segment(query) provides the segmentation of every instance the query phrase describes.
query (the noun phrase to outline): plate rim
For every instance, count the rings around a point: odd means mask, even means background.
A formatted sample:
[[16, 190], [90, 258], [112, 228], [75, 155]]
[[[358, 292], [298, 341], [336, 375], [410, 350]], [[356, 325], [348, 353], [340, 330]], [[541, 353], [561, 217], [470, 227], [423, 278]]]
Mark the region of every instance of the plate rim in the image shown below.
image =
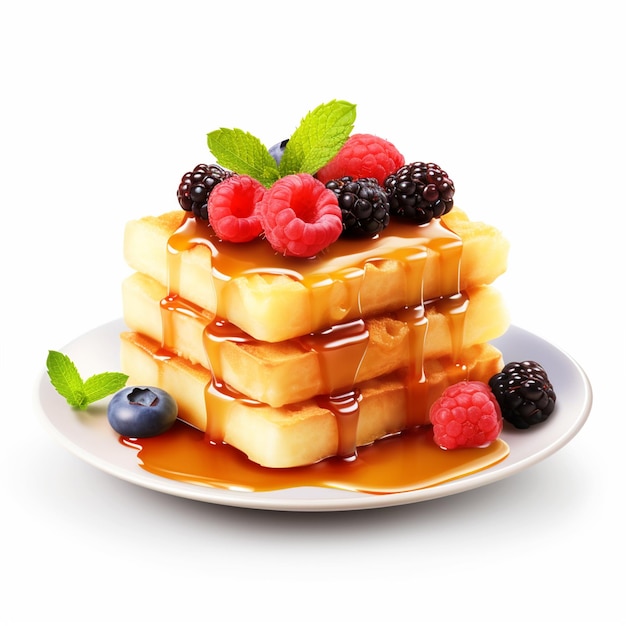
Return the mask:
[[[44, 368], [37, 380], [35, 397], [36, 411], [45, 427], [68, 451], [89, 464], [124, 481], [158, 492], [187, 499], [227, 506], [265, 510], [303, 512], [325, 512], [384, 508], [432, 500], [479, 488], [510, 477], [556, 453], [574, 438], [587, 421], [593, 405], [593, 392], [590, 380], [581, 366], [569, 353], [536, 334], [512, 324], [504, 335], [491, 343], [497, 346], [517, 336], [543, 344], [572, 369], [581, 385], [582, 401], [575, 416], [554, 440], [534, 452], [516, 461], [507, 463], [507, 459], [491, 467], [467, 476], [427, 488], [398, 493], [373, 495], [322, 487], [307, 487], [274, 491], [250, 492], [237, 492], [204, 485], [196, 485], [162, 477], [142, 470], [132, 449], [121, 445], [115, 437], [114, 443], [134, 460], [134, 466], [125, 467], [86, 448], [67, 432], [56, 425], [44, 403], [45, 396], [56, 393]], [[59, 350], [71, 355], [71, 350], [97, 336], [120, 332], [126, 328], [122, 319], [118, 318], [87, 331], [66, 344]], [[324, 496], [292, 497], [296, 491], [317, 494], [324, 492]], [[514, 431], [502, 437], [510, 446]], [[67, 405], [63, 405], [65, 412], [74, 411]]]

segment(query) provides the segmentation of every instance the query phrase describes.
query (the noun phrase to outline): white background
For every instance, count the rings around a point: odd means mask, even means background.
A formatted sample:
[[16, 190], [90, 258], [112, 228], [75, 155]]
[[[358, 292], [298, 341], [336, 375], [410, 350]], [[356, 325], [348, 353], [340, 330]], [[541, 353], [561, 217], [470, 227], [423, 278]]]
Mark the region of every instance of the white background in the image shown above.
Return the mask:
[[[0, 10], [1, 96], [0, 105], [2, 309], [1, 377], [3, 527], [0, 554], [3, 574], [0, 623], [83, 624], [307, 623], [623, 624], [624, 502], [624, 396], [623, 255], [624, 37], [618, 2], [328, 2], [302, 4], [274, 2], [57, 2], [3, 3]], [[255, 511], [198, 503], [144, 490], [103, 473], [71, 455], [41, 427], [34, 394], [49, 349], [59, 349], [79, 335], [121, 315], [120, 282], [127, 273], [122, 257], [122, 232], [127, 219], [174, 209], [179, 176], [199, 162], [211, 162], [204, 134], [221, 126], [247, 129], [269, 145], [289, 135], [308, 110], [335, 97], [358, 104], [357, 129], [391, 139], [409, 160], [433, 160], [447, 169], [457, 185], [456, 202], [473, 216], [499, 225], [511, 241], [510, 270], [500, 283], [515, 323], [551, 341], [571, 354], [590, 375], [595, 404], [587, 424], [573, 441], [555, 455], [517, 476], [458, 496], [385, 510], [310, 514]]]

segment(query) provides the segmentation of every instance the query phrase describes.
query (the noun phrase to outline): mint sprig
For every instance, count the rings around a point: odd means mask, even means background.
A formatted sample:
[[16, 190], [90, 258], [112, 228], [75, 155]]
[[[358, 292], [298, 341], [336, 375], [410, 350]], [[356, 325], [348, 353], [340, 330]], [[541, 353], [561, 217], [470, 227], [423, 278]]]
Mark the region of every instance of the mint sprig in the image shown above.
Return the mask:
[[48, 375], [53, 386], [61, 396], [65, 398], [69, 405], [76, 409], [82, 410], [88, 407], [92, 403], [118, 391], [123, 388], [129, 378], [126, 374], [114, 372], [108, 372], [92, 375], [84, 381], [77, 368], [68, 356], [60, 352], [49, 350], [46, 363]]
[[268, 187], [280, 177], [276, 163], [265, 145], [256, 137], [239, 129], [231, 129], [221, 128], [206, 135], [209, 148], [216, 158], [219, 165], [232, 171], [250, 176]]
[[337, 154], [348, 138], [353, 128], [356, 117], [356, 106], [347, 102], [335, 100], [319, 106], [302, 119], [301, 123], [290, 138], [280, 163], [280, 172], [282, 176], [300, 172], [314, 174], [331, 160]]
[[316, 108], [305, 116], [289, 139], [279, 166], [277, 166], [267, 147], [256, 137], [239, 129], [231, 129], [221, 128], [207, 134], [207, 143], [218, 164], [237, 173], [251, 176], [267, 187], [283, 176], [298, 173], [314, 174], [331, 160], [339, 151], [352, 132], [356, 116], [356, 105], [340, 100], [333, 100]]

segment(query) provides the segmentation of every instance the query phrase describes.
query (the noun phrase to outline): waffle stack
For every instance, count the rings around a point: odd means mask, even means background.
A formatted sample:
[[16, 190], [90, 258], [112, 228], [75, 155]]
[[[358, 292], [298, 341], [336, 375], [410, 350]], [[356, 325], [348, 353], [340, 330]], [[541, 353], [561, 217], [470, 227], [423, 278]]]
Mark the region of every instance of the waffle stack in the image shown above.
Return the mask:
[[506, 270], [508, 244], [499, 231], [488, 225], [472, 221], [458, 208], [424, 226], [390, 225], [381, 236], [368, 241], [340, 240], [316, 260], [278, 257], [262, 239], [242, 245], [220, 241], [207, 224], [179, 211], [129, 222], [125, 235], [125, 258], [134, 272], [123, 284], [124, 317], [129, 330], [122, 335], [122, 365], [132, 384], [160, 386], [177, 398], [180, 419], [207, 433], [208, 440], [231, 444], [261, 466], [280, 468], [308, 465], [331, 456], [354, 456], [361, 446], [414, 426], [428, 424], [428, 407], [447, 385], [462, 379], [487, 379], [502, 368], [502, 356], [489, 342], [505, 332], [509, 319], [501, 297], [490, 284]]

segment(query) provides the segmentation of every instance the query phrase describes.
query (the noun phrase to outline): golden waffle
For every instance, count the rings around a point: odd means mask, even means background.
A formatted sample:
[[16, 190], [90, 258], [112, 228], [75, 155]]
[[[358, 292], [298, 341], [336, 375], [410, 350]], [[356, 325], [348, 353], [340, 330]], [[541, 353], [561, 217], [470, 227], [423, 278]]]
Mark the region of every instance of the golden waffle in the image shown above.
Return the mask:
[[[332, 392], [323, 373], [318, 351], [314, 350], [315, 337], [300, 338], [271, 343], [255, 340], [230, 325], [212, 324], [215, 317], [177, 298], [168, 298], [167, 288], [145, 274], [134, 273], [123, 284], [124, 317], [128, 327], [156, 341], [165, 349], [215, 372], [218, 378], [241, 393], [253, 399], [276, 407]], [[430, 359], [448, 355], [454, 357], [464, 349], [493, 340], [505, 332], [508, 325], [508, 314], [500, 293], [490, 286], [473, 287], [459, 296], [439, 299], [425, 305], [426, 324], [420, 357], [411, 338], [411, 324], [402, 318], [408, 313], [403, 309], [394, 315], [382, 315], [363, 321], [368, 337], [366, 349], [356, 376], [348, 369], [344, 380], [337, 384], [341, 388], [386, 374], [410, 365], [410, 357]]]
[[276, 255], [264, 240], [242, 244], [218, 242], [206, 224], [188, 218], [183, 211], [170, 212], [158, 217], [147, 217], [129, 222], [125, 232], [125, 258], [132, 269], [150, 276], [167, 287], [169, 292], [232, 323], [254, 338], [264, 341], [276, 342], [305, 335], [351, 319], [364, 318], [456, 293], [474, 286], [491, 283], [506, 270], [508, 243], [497, 229], [483, 223], [470, 221], [463, 212], [455, 208], [443, 218], [422, 226], [390, 225], [380, 237], [370, 240], [341, 240], [333, 244], [328, 253], [315, 260], [286, 258]]
[[[476, 345], [462, 352], [461, 358], [466, 365], [462, 369], [449, 357], [426, 360], [424, 364], [425, 382], [407, 386], [406, 372], [400, 371], [368, 381], [359, 386], [358, 419], [351, 419], [352, 413], [347, 410], [342, 420], [330, 409], [324, 396], [278, 408], [250, 400], [226, 389], [215, 387], [210, 371], [174, 355], [164, 356], [159, 343], [137, 333], [122, 334], [121, 353], [123, 371], [131, 373], [129, 385], [154, 385], [170, 390], [177, 399], [180, 418], [206, 433], [211, 440], [228, 443], [245, 453], [252, 461], [267, 467], [292, 467], [311, 464], [330, 456], [347, 455], [358, 446], [365, 445], [389, 434], [399, 432], [410, 426], [428, 424], [428, 407], [447, 385], [465, 378], [485, 380], [502, 368], [501, 353], [489, 344]], [[350, 402], [350, 393], [345, 402]]]

